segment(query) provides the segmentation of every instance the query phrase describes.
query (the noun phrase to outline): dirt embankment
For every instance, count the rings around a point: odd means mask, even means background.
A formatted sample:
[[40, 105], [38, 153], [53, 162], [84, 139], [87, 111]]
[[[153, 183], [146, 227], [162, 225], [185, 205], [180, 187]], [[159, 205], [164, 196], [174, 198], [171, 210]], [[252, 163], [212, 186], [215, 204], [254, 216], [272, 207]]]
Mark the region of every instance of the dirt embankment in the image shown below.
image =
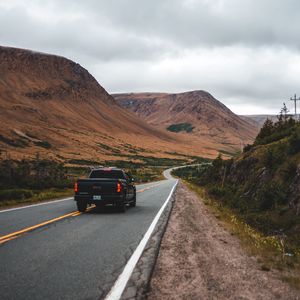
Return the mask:
[[176, 193], [176, 200], [166, 233], [163, 239], [159, 255], [152, 278], [148, 299], [268, 299], [300, 299], [299, 291], [292, 290], [288, 285], [281, 281], [276, 273], [272, 271], [268, 272], [262, 270], [256, 259], [247, 255], [241, 247], [237, 238], [233, 236], [223, 228], [200, 200], [196, 194], [188, 190], [186, 186], [180, 183]]

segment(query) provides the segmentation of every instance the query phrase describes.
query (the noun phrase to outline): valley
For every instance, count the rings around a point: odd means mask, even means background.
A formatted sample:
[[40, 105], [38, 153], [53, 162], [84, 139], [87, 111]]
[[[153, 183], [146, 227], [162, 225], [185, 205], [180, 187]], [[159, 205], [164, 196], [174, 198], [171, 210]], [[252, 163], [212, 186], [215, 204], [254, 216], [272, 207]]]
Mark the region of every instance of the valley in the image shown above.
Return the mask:
[[223, 104], [206, 91], [199, 90], [175, 94], [161, 93], [142, 93], [112, 94], [117, 103], [133, 112], [158, 129], [167, 132], [176, 132], [178, 136], [183, 139], [188, 137], [192, 141], [199, 141], [199, 148], [214, 150], [228, 156], [234, 155], [237, 152], [245, 145], [252, 142], [258, 131], [259, 126], [255, 121], [237, 116]]
[[[206, 92], [198, 91], [176, 94], [147, 93], [143, 94], [123, 94], [111, 96], [95, 79], [88, 71], [75, 62], [62, 57], [16, 48], [0, 47], [0, 111], [1, 115], [0, 140], [1, 159], [33, 159], [37, 155], [42, 158], [57, 160], [72, 165], [104, 164], [108, 162], [127, 161], [146, 163], [149, 159], [162, 158], [193, 161], [195, 157], [204, 157], [213, 158], [220, 152], [227, 156], [231, 156], [241, 149], [241, 145], [246, 144], [253, 140], [258, 129], [251, 123], [241, 119]], [[177, 130], [181, 123], [192, 127], [185, 131]], [[165, 130], [169, 125], [172, 130]]]

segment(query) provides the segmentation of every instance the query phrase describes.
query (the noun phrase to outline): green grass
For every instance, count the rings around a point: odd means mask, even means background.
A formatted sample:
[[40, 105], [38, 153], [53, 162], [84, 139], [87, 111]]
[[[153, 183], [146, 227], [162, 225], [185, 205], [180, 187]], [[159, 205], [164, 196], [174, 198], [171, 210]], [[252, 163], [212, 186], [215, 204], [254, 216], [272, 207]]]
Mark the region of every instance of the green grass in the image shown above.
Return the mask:
[[18, 196], [14, 198], [9, 199], [0, 201], [0, 206], [1, 208], [14, 206], [22, 204], [27, 204], [39, 202], [46, 200], [52, 200], [69, 196], [73, 196], [73, 189], [60, 189], [50, 188], [52, 189], [39, 190], [41, 191], [33, 190], [25, 190], [31, 195], [28, 197], [25, 196], [21, 198]]
[[14, 139], [11, 139], [7, 138], [2, 135], [0, 135], [0, 142], [7, 144], [7, 145], [20, 148], [24, 148], [29, 146], [29, 142], [25, 139], [21, 137], [13, 140]]
[[[126, 161], [122, 160], [105, 161], [105, 165], [112, 165], [117, 167], [126, 168], [133, 168], [137, 166], [140, 167], [145, 166], [143, 167], [152, 166], [169, 166], [182, 165], [188, 162], [188, 160], [186, 159], [179, 159], [163, 158], [159, 158], [151, 156], [133, 155], [123, 155], [125, 158], [125, 156], [131, 160]], [[136, 161], [140, 161], [141, 162], [136, 162]]]
[[70, 164], [79, 165], [101, 165], [104, 163], [102, 162], [93, 160], [79, 159], [71, 159], [67, 162]]
[[35, 143], [33, 144], [39, 147], [45, 148], [46, 149], [50, 149], [52, 146], [49, 142], [45, 141], [36, 141], [32, 142]]
[[109, 146], [105, 144], [101, 143], [97, 143], [97, 147], [98, 146], [102, 149], [107, 151], [110, 152], [111, 155], [115, 155], [117, 156], [121, 154], [121, 151], [119, 149], [112, 147]]
[[163, 180], [164, 179], [164, 175], [163, 177], [162, 173], [165, 168], [166, 167], [153, 167], [149, 166], [147, 167], [140, 168], [134, 169], [129, 169], [125, 170], [127, 171], [132, 175], [135, 180], [136, 183], [143, 183], [147, 182]]
[[188, 133], [193, 132], [191, 131], [195, 128], [191, 125], [193, 124], [187, 123], [179, 123], [177, 124], [173, 124], [169, 126], [166, 128], [168, 131], [175, 132], [179, 132], [184, 131]]
[[240, 154], [240, 151], [233, 151], [219, 150], [219, 153], [226, 155], [230, 157], [235, 156], [238, 154]]

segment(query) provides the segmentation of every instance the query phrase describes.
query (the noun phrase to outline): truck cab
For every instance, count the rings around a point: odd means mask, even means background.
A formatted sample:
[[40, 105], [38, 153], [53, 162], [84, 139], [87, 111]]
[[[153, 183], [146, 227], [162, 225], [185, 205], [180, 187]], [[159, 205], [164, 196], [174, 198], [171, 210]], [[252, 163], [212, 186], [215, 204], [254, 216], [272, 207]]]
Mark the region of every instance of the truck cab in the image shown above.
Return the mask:
[[80, 179], [75, 182], [74, 192], [75, 190], [74, 200], [76, 201], [77, 207], [80, 212], [86, 211], [88, 205], [94, 204], [98, 207], [109, 205], [114, 205], [120, 212], [125, 212], [127, 204], [135, 208], [136, 204], [136, 188], [134, 184], [134, 179], [122, 169], [109, 167], [107, 168], [98, 168], [92, 170], [87, 179]]

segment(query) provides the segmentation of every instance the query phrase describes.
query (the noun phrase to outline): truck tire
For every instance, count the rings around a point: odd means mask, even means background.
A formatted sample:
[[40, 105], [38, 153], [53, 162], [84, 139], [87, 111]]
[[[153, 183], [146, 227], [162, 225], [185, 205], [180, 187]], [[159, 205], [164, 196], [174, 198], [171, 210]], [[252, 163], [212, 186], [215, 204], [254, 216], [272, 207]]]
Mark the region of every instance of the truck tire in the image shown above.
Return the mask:
[[125, 213], [126, 211], [126, 205], [125, 201], [121, 201], [121, 202], [117, 204], [117, 210], [122, 213]]
[[77, 208], [79, 212], [85, 212], [87, 208], [87, 202], [85, 201], [77, 201]]
[[129, 206], [132, 207], [136, 207], [136, 192], [134, 196], [134, 197], [132, 201], [133, 202], [130, 202]]

